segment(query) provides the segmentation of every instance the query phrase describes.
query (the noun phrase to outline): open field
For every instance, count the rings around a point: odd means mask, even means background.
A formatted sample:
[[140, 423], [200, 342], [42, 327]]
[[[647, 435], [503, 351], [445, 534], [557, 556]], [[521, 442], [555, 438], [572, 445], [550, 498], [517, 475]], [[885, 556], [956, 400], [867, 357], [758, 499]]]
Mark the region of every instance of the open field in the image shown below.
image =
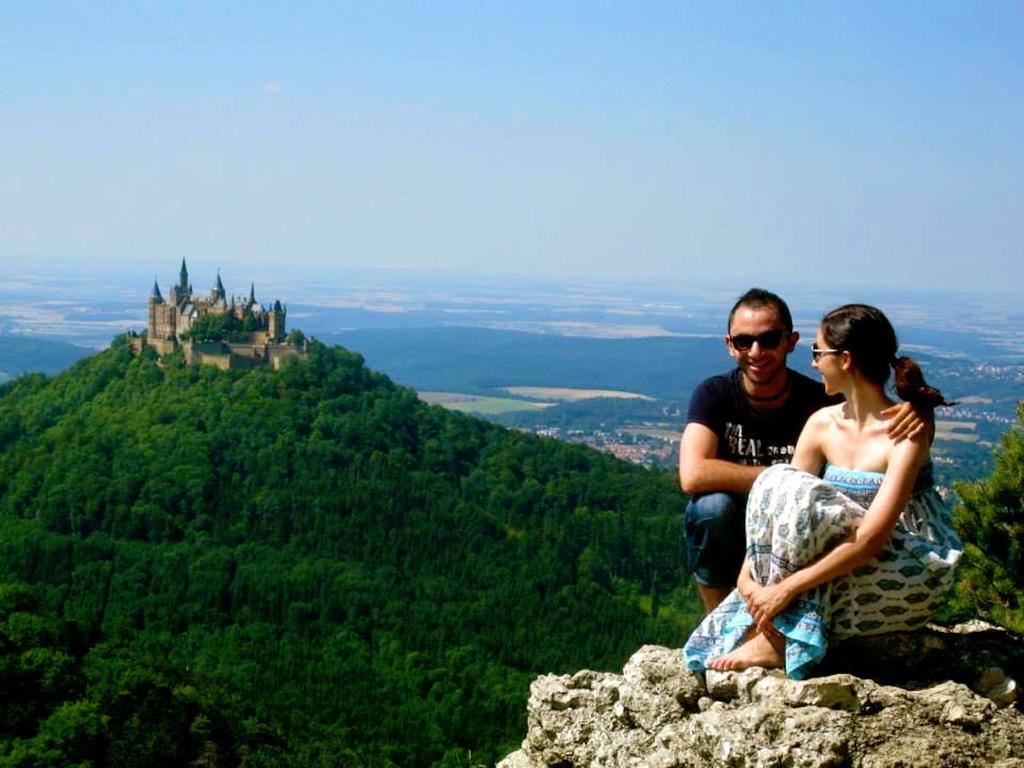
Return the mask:
[[977, 442], [979, 439], [976, 422], [936, 420], [936, 440], [958, 441], [965, 442]]
[[628, 339], [662, 337], [697, 336], [705, 339], [709, 334], [682, 334], [668, 330], [660, 325], [628, 324], [604, 322], [554, 321], [532, 321], [493, 320], [480, 323], [482, 327], [498, 330], [510, 330], [541, 334], [553, 333], [557, 335], [609, 339]]
[[619, 390], [548, 387], [516, 386], [514, 387], [504, 387], [503, 390], [514, 395], [525, 397], [572, 401], [597, 398], [635, 399], [654, 401], [651, 397], [637, 393]]
[[462, 412], [485, 415], [496, 415], [518, 411], [524, 411], [544, 409], [555, 404], [548, 402], [533, 402], [508, 398], [487, 397], [458, 393], [436, 392], [418, 392], [420, 399], [427, 403], [439, 405], [445, 408]]

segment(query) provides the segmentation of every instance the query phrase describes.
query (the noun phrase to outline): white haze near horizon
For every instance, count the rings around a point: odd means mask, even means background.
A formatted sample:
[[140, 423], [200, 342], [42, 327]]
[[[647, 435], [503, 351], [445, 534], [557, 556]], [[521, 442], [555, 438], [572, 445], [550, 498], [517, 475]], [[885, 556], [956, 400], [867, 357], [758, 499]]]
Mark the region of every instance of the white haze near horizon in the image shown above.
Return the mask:
[[[622, 339], [664, 336], [721, 337], [728, 309], [750, 283], [722, 281], [560, 280], [552, 278], [499, 275], [457, 275], [436, 271], [402, 272], [339, 270], [315, 274], [262, 271], [252, 265], [240, 274], [218, 270], [229, 296], [247, 297], [251, 282], [261, 304], [281, 300], [289, 310], [288, 326], [321, 336], [364, 328], [429, 327], [459, 325], [557, 335]], [[994, 292], [869, 289], [849, 289], [839, 286], [784, 283], [764, 286], [782, 293], [793, 309], [795, 324], [808, 345], [820, 314], [841, 303], [858, 300], [882, 306], [899, 330], [916, 330], [920, 341], [905, 348], [935, 355], [1020, 361], [1024, 335], [1018, 295]], [[64, 340], [95, 348], [104, 347], [115, 334], [144, 329], [146, 300], [155, 278], [140, 264], [120, 270], [101, 264], [87, 272], [54, 273], [0, 270], [0, 335], [13, 333]], [[206, 294], [219, 274], [215, 266], [189, 264], [189, 279], [196, 293]], [[178, 265], [158, 271], [155, 277], [164, 295], [178, 279]]]

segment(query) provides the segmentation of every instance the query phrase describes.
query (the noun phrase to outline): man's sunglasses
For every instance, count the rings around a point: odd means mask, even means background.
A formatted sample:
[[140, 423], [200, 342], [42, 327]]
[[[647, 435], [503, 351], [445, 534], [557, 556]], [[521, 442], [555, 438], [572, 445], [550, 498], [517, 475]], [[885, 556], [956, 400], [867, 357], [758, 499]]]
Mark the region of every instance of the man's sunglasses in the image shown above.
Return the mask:
[[789, 335], [787, 332], [780, 330], [774, 330], [755, 335], [745, 334], [732, 335], [729, 337], [732, 345], [737, 351], [749, 351], [756, 341], [761, 349], [776, 349], [781, 343], [783, 338]]
[[813, 361], [818, 362], [822, 356], [832, 354], [839, 354], [844, 350], [825, 348], [819, 348], [815, 346], [812, 346], [811, 351]]

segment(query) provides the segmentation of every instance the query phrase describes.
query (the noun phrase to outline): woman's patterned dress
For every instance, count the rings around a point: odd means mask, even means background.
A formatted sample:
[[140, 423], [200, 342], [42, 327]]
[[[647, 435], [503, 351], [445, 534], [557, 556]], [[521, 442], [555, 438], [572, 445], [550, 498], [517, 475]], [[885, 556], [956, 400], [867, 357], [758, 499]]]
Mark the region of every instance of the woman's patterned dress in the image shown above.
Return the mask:
[[[873, 634], [918, 628], [936, 611], [952, 582], [961, 547], [945, 505], [933, 487], [930, 464], [920, 472], [915, 490], [885, 546], [875, 558], [844, 576], [803, 593], [772, 621], [785, 637], [785, 669], [792, 678], [804, 678], [825, 653], [828, 641], [858, 634]], [[818, 559], [850, 534], [881, 486], [883, 474], [827, 467], [822, 479], [787, 465], [776, 465], [761, 474], [751, 490], [746, 511], [747, 557], [756, 580], [763, 584], [775, 583]], [[690, 670], [705, 669], [707, 660], [724, 655], [739, 645], [753, 621], [736, 589], [702, 621], [684, 646], [684, 661]]]

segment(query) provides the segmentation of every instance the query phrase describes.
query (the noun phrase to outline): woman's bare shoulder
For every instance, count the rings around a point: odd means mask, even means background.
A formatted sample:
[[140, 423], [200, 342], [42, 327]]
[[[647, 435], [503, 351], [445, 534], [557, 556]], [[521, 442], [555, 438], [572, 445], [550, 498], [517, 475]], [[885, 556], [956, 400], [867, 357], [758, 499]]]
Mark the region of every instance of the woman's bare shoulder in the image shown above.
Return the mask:
[[812, 413], [808, 420], [807, 424], [813, 428], [818, 429], [823, 429], [835, 425], [843, 416], [844, 403], [840, 403], [825, 406]]
[[927, 435], [922, 434], [911, 438], [907, 438], [897, 443], [886, 437], [889, 444], [888, 457], [888, 465], [892, 464], [894, 459], [899, 459], [901, 464], [913, 468], [915, 472], [930, 460], [930, 442]]

